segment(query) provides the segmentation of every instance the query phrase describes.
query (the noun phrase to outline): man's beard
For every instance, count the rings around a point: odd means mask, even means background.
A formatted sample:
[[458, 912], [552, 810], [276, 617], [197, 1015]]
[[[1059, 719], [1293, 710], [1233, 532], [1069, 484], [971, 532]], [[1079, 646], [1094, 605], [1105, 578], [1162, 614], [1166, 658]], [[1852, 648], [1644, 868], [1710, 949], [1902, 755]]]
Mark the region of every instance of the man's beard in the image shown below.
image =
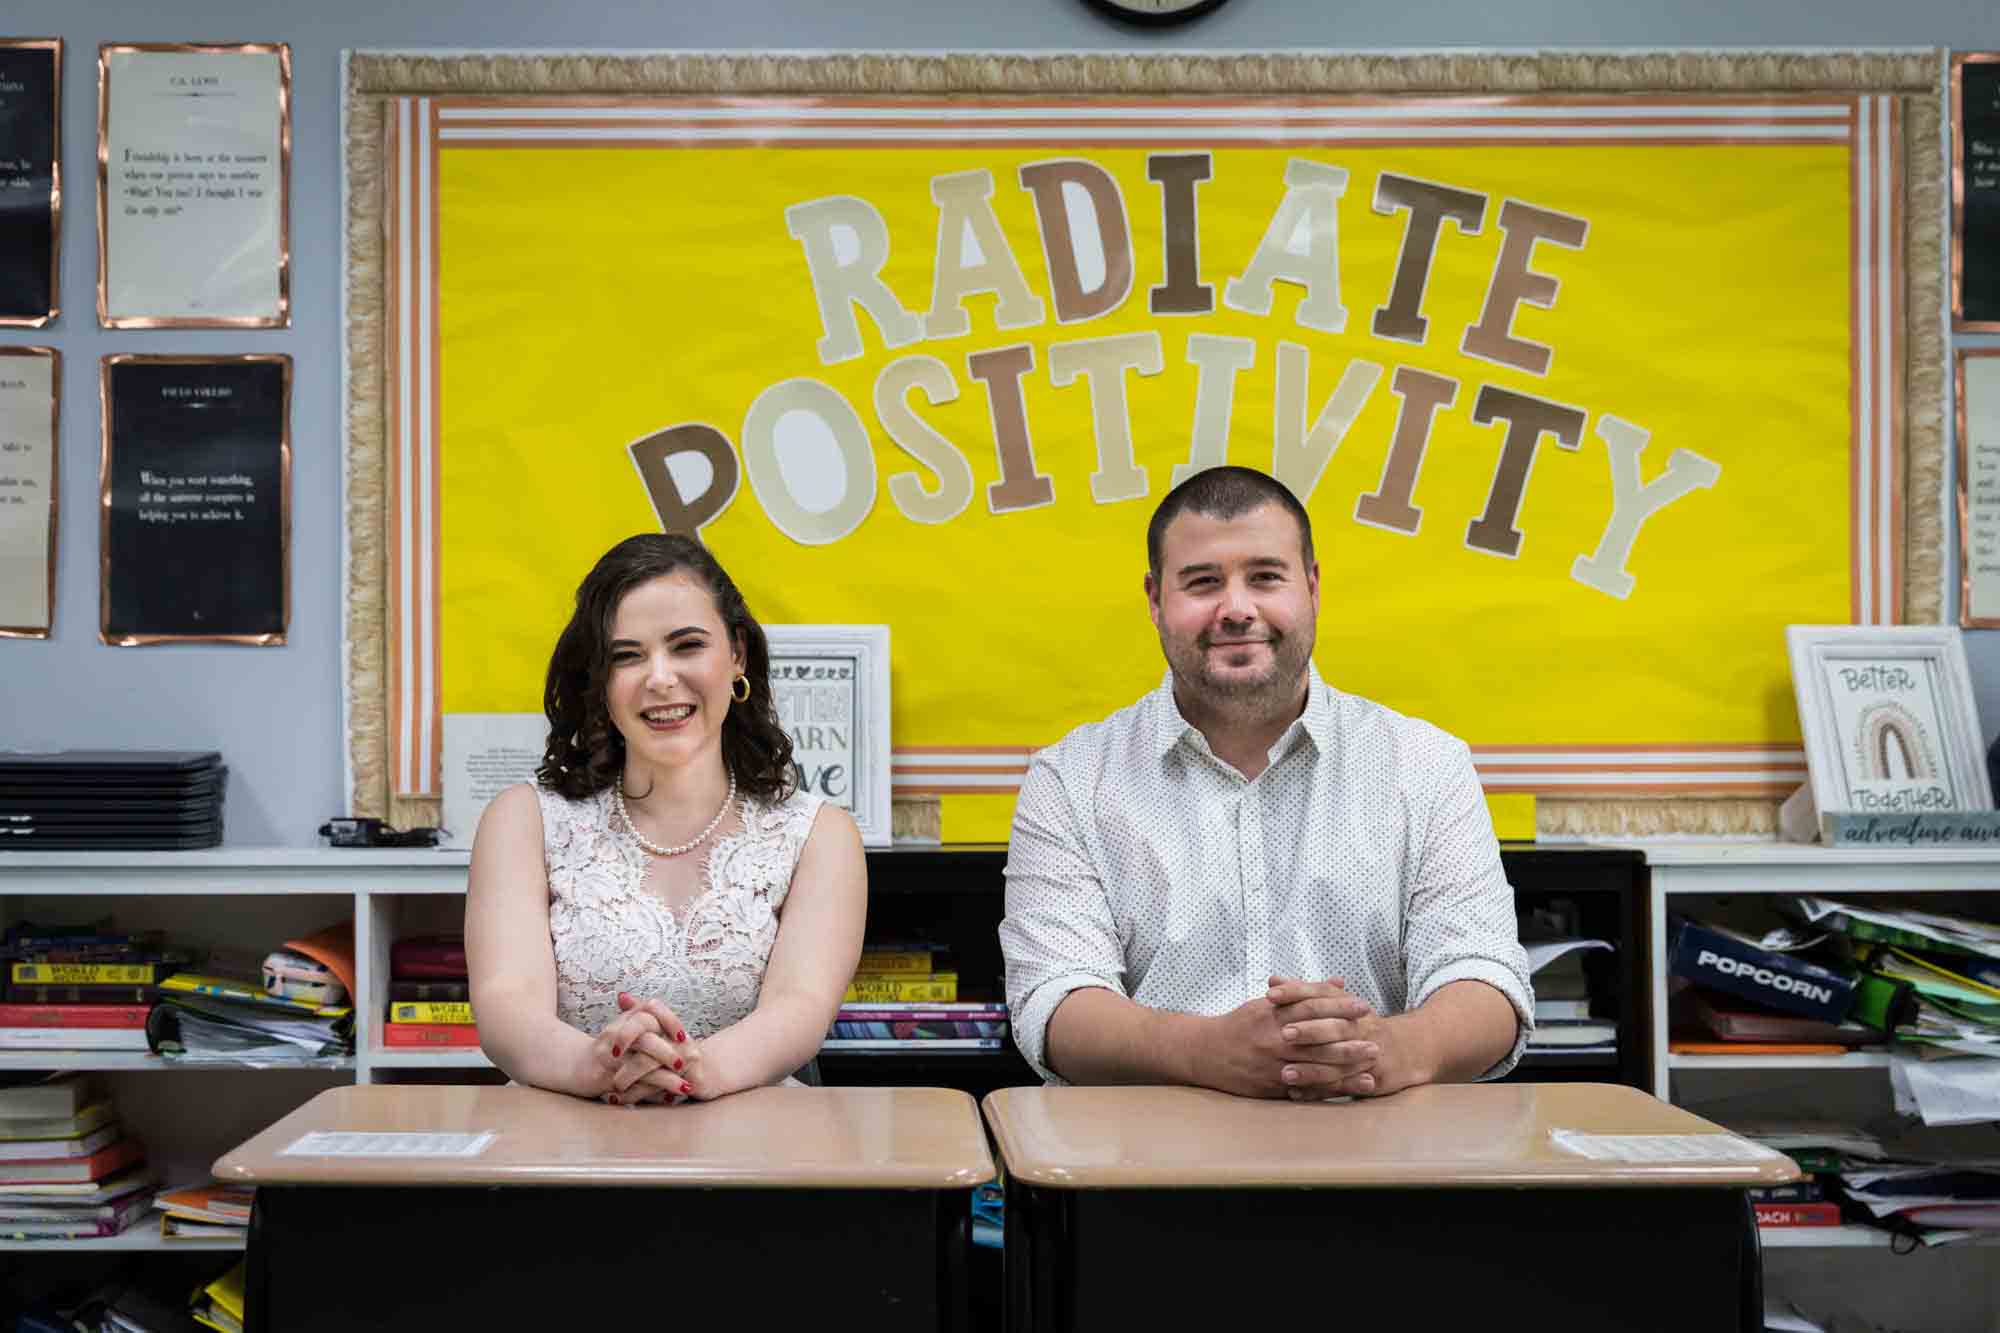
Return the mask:
[[1197, 635], [1192, 652], [1173, 652], [1168, 655], [1178, 685], [1204, 708], [1241, 721], [1258, 721], [1295, 707], [1314, 637], [1311, 623], [1287, 633], [1267, 627], [1264, 632], [1272, 658], [1266, 670], [1251, 676], [1237, 671], [1221, 677], [1211, 671], [1208, 661], [1214, 639], [1206, 629]]

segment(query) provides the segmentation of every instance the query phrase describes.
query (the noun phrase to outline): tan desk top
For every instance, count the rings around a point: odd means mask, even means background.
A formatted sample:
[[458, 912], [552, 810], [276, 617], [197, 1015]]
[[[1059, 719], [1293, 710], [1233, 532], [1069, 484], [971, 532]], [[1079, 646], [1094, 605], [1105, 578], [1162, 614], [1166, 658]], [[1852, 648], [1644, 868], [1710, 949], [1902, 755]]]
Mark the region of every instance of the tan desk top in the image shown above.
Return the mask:
[[[531, 1088], [364, 1085], [327, 1090], [214, 1163], [219, 1180], [258, 1185], [547, 1185], [901, 1189], [966, 1189], [994, 1178], [995, 1169], [972, 1097], [960, 1091], [924, 1088], [759, 1088], [707, 1103], [623, 1108]], [[312, 1132], [496, 1135], [476, 1156], [286, 1156], [284, 1150]]]
[[1383, 1099], [1313, 1104], [1239, 1098], [1203, 1089], [1168, 1087], [1049, 1087], [1001, 1089], [987, 1096], [983, 1107], [1009, 1175], [1028, 1183], [1059, 1188], [1512, 1187], [1746, 1186], [1785, 1183], [1801, 1176], [1791, 1159], [1634, 1161], [1598, 1160], [1556, 1146], [1550, 1132], [1562, 1129], [1596, 1135], [1699, 1135], [1724, 1133], [1721, 1127], [1623, 1085], [1570, 1084], [1486, 1084], [1419, 1087]]

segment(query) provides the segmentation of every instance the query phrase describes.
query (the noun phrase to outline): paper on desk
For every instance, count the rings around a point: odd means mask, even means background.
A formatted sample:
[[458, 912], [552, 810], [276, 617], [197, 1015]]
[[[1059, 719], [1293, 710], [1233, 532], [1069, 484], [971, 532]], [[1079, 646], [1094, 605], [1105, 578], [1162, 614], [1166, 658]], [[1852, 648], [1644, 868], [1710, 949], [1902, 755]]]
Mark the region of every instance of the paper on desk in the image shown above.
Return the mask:
[[1733, 1134], [1719, 1133], [1676, 1135], [1610, 1135], [1558, 1128], [1550, 1130], [1550, 1139], [1555, 1147], [1595, 1160], [1647, 1163], [1698, 1161], [1761, 1161], [1784, 1158], [1784, 1154]]
[[1892, 1051], [1890, 1075], [1896, 1110], [1904, 1115], [1920, 1115], [1926, 1126], [1966, 1124], [2000, 1120], [2000, 1058], [1978, 1057], [1926, 1061], [1900, 1048]]
[[473, 1133], [379, 1133], [316, 1131], [304, 1135], [282, 1150], [279, 1155], [350, 1157], [436, 1157], [467, 1158], [481, 1155], [497, 1136], [495, 1132]]
[[1523, 946], [1527, 955], [1530, 973], [1535, 972], [1564, 955], [1577, 950], [1588, 949], [1612, 949], [1612, 944], [1605, 940], [1573, 938], [1527, 943]]

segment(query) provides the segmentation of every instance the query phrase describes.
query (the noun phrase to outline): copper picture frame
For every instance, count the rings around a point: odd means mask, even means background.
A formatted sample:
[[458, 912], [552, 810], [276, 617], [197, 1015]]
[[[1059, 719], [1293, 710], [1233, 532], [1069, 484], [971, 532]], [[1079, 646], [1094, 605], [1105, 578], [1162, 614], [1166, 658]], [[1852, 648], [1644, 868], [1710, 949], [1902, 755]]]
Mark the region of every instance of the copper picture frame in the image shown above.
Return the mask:
[[[1971, 465], [1977, 460], [1970, 434], [1974, 424], [1986, 419], [2000, 423], [2000, 379], [1996, 379], [1995, 392], [1989, 402], [1982, 398], [1984, 418], [1974, 412], [1967, 397], [1973, 377], [1968, 375], [1968, 365], [1990, 363], [2000, 377], [2000, 348], [1958, 349], [1954, 355], [1954, 402], [1957, 463], [1956, 497], [1959, 541], [1960, 590], [1959, 625], [1966, 628], [2000, 628], [2000, 609], [1984, 615], [1976, 614], [1973, 603], [1975, 563], [1981, 556], [1980, 533], [1975, 531], [1975, 522], [1985, 513], [1974, 513], [1974, 503], [1982, 499]], [[1987, 443], [1994, 455], [1994, 468], [1986, 503], [1992, 512], [1986, 516], [1992, 527], [1984, 536], [1992, 542], [1990, 560], [2000, 578], [2000, 427], [1998, 423]]]
[[[101, 434], [99, 511], [100, 515], [100, 641], [110, 646], [127, 647], [170, 642], [202, 642], [276, 646], [286, 644], [290, 617], [291, 483], [292, 454], [290, 417], [293, 376], [292, 358], [286, 353], [253, 353], [209, 356], [152, 354], [116, 354], [100, 359], [100, 406]], [[272, 364], [281, 369], [278, 402], [277, 629], [253, 632], [113, 630], [114, 564], [117, 548], [114, 538], [114, 437], [118, 429], [114, 408], [113, 380], [121, 367], [217, 367]]]
[[[1961, 332], [2000, 332], [2000, 318], [1968, 318], [1965, 307], [1966, 253], [1967, 130], [1964, 111], [1964, 75], [1968, 66], [2000, 65], [2000, 53], [1959, 53], [1952, 56], [1948, 100], [1951, 123], [1951, 246], [1949, 264], [1952, 328]], [[1996, 227], [1992, 242], [1995, 250], [1990, 263], [2000, 269], [2000, 227]], [[2000, 155], [1988, 165], [1991, 170], [2000, 174]]]
[[[106, 43], [99, 45], [97, 172], [98, 257], [97, 304], [99, 324], [108, 328], [289, 328], [291, 260], [289, 237], [291, 162], [291, 61], [288, 43], [205, 44], [201, 43]], [[268, 313], [209, 314], [111, 310], [112, 226], [110, 160], [112, 152], [113, 64], [121, 58], [147, 56], [274, 56], [276, 60], [276, 118], [277, 178], [274, 305]], [[221, 96], [196, 89], [175, 96]]]
[[36, 38], [32, 39], [0, 39], [0, 52], [12, 50], [48, 50], [52, 57], [51, 102], [51, 156], [50, 160], [48, 301], [46, 311], [38, 314], [0, 313], [0, 327], [44, 327], [60, 315], [62, 178], [61, 109], [63, 43], [61, 38]]
[[49, 453], [44, 623], [40, 626], [0, 624], [0, 638], [47, 639], [51, 637], [55, 610], [55, 577], [58, 543], [60, 480], [60, 411], [62, 356], [56, 348], [44, 346], [0, 346], [0, 376], [4, 376], [5, 358], [48, 360], [50, 372], [49, 410]]

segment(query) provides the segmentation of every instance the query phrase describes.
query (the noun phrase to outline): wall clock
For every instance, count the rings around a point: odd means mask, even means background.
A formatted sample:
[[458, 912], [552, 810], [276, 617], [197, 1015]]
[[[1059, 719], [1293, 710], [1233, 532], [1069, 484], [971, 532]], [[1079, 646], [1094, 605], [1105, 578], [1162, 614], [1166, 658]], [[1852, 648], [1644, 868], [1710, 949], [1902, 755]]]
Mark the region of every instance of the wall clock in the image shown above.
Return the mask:
[[1220, 7], [1227, 0], [1085, 0], [1090, 6], [1123, 21], [1154, 26], [1163, 26], [1182, 23], [1202, 16]]

